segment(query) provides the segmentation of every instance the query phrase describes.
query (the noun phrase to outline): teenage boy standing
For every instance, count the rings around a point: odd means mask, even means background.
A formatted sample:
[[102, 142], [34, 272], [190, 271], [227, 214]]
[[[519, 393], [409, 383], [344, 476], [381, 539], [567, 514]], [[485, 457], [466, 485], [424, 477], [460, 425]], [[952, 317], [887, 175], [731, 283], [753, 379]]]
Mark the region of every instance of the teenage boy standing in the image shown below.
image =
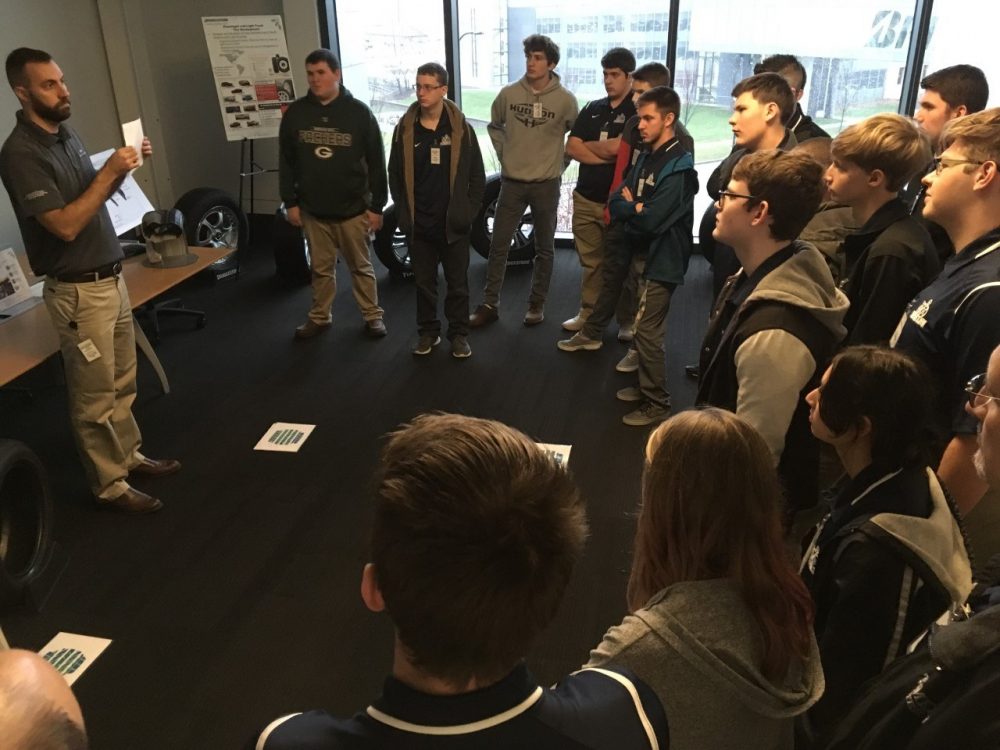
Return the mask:
[[975, 508], [986, 491], [986, 485], [976, 474], [973, 459], [976, 449], [976, 419], [965, 411], [964, 387], [971, 378], [985, 371], [991, 351], [1000, 343], [1000, 141], [1000, 107], [954, 120], [945, 128], [941, 140], [942, 154], [935, 159], [935, 168], [922, 179], [926, 189], [924, 211], [926, 217], [944, 228], [957, 251], [945, 263], [939, 276], [911, 301], [892, 339], [892, 345], [920, 358], [931, 370], [939, 396], [936, 427], [943, 452], [937, 472], [963, 515]]
[[829, 134], [819, 126], [803, 111], [800, 103], [803, 96], [807, 80], [807, 73], [805, 68], [796, 56], [789, 54], [778, 54], [767, 57], [754, 67], [754, 74], [769, 72], [778, 73], [788, 82], [795, 99], [795, 108], [787, 122], [787, 126], [794, 134], [799, 143], [812, 138], [830, 138]]
[[699, 388], [696, 402], [734, 411], [757, 429], [767, 442], [784, 485], [790, 512], [814, 506], [818, 498], [818, 444], [811, 434], [805, 395], [816, 387], [823, 369], [846, 331], [842, 324], [849, 300], [836, 286], [823, 255], [812, 246], [794, 240], [820, 204], [822, 167], [807, 154], [768, 150], [747, 155], [737, 164], [727, 187], [719, 195], [714, 238], [733, 247], [742, 269], [729, 279], [716, 301], [701, 351]]
[[394, 132], [389, 161], [389, 185], [401, 230], [407, 235], [417, 291], [418, 342], [412, 351], [416, 355], [427, 355], [440, 341], [441, 324], [437, 317], [437, 276], [439, 263], [443, 268], [447, 288], [445, 308], [453, 356], [464, 359], [472, 354], [468, 341], [469, 315], [468, 270], [470, 229], [481, 203], [485, 186], [484, 168], [477, 137], [457, 106], [445, 98], [448, 91], [448, 73], [439, 63], [427, 63], [418, 67], [415, 87], [417, 98], [400, 120]]
[[669, 750], [667, 720], [656, 694], [624, 669], [581, 669], [551, 688], [540, 686], [523, 662], [535, 639], [554, 617], [588, 533], [584, 504], [569, 474], [525, 435], [501, 423], [450, 414], [422, 415], [392, 434], [382, 455], [375, 495], [371, 560], [362, 573], [361, 596], [369, 610], [387, 613], [395, 628], [392, 670], [379, 697], [364, 711], [344, 720], [318, 710], [287, 715], [268, 724], [253, 746], [258, 750], [329, 750], [333, 748], [417, 750], [473, 750], [483, 748], [540, 748], [562, 750]]
[[693, 203], [698, 187], [693, 159], [676, 138], [673, 125], [680, 111], [680, 99], [671, 88], [657, 87], [640, 96], [637, 103], [638, 129], [646, 146], [625, 181], [608, 201], [612, 217], [623, 222], [627, 241], [637, 254], [646, 256], [634, 342], [638, 355], [638, 386], [620, 390], [617, 395], [620, 400], [640, 403], [636, 409], [623, 417], [623, 423], [636, 426], [650, 425], [665, 419], [670, 410], [670, 399], [666, 389], [664, 338], [666, 319], [672, 294], [677, 285], [682, 284], [692, 247]]
[[369, 233], [380, 229], [387, 192], [385, 161], [381, 131], [369, 108], [341, 85], [341, 71], [338, 59], [330, 50], [317, 49], [306, 57], [309, 94], [290, 105], [282, 118], [279, 136], [279, 188], [291, 224], [302, 227], [309, 244], [312, 276], [313, 298], [307, 321], [295, 330], [295, 339], [309, 339], [329, 329], [332, 322], [331, 309], [336, 290], [336, 262], [339, 251], [350, 271], [354, 298], [365, 320], [365, 333], [374, 338], [386, 336], [382, 309], [378, 304], [377, 283], [370, 256]]
[[898, 190], [925, 165], [931, 154], [927, 138], [909, 119], [896, 114], [884, 114], [873, 116], [842, 131], [831, 143], [832, 162], [824, 175], [833, 201], [851, 207], [857, 229], [842, 242], [839, 252], [844, 260], [839, 285], [851, 302], [844, 322], [848, 332], [844, 346], [887, 343], [909, 301], [935, 278], [940, 269], [937, 253], [929, 234], [898, 197]]
[[[930, 74], [921, 80], [920, 85], [923, 89], [914, 118], [930, 139], [933, 153], [938, 153], [941, 134], [948, 122], [956, 118], [981, 111], [986, 107], [989, 97], [989, 88], [987, 80], [982, 70], [972, 65], [960, 64], [941, 69]], [[913, 214], [923, 219], [938, 250], [939, 257], [942, 263], [954, 254], [955, 249], [943, 228], [923, 216], [924, 189], [920, 180], [916, 178], [908, 184], [902, 193], [903, 199], [911, 208]], [[923, 170], [924, 174], [935, 167], [932, 163]]]
[[575, 97], [560, 84], [559, 76], [553, 72], [560, 58], [558, 46], [547, 36], [535, 34], [526, 38], [523, 43], [526, 65], [525, 77], [502, 88], [493, 103], [488, 128], [501, 168], [502, 182], [496, 208], [483, 301], [469, 318], [471, 327], [481, 327], [497, 320], [500, 294], [513, 234], [526, 208], [532, 209], [533, 238], [536, 253], [525, 325], [536, 325], [544, 321], [544, 305], [550, 283], [554, 257], [554, 242], [561, 177], [564, 167], [564, 139], [577, 117], [578, 105]]
[[615, 170], [615, 164], [623, 130], [628, 119], [636, 114], [630, 91], [631, 75], [636, 65], [634, 56], [629, 50], [618, 47], [608, 51], [601, 60], [606, 97], [589, 102], [581, 111], [567, 140], [565, 151], [568, 157], [579, 162], [579, 176], [573, 195], [573, 227], [574, 243], [582, 268], [580, 309], [576, 315], [561, 325], [566, 331], [577, 331], [581, 329], [592, 312], [601, 288], [601, 268], [605, 254], [606, 223], [604, 213]]

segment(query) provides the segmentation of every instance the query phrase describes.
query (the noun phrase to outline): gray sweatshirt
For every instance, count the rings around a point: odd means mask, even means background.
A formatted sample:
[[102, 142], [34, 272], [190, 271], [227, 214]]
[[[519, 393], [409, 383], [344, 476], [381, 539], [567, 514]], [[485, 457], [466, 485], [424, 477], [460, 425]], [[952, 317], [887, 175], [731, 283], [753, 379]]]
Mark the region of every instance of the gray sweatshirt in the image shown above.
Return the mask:
[[561, 86], [559, 76], [552, 72], [549, 84], [539, 93], [535, 93], [523, 78], [502, 88], [493, 103], [488, 130], [501, 165], [501, 174], [505, 178], [528, 182], [537, 182], [559, 178], [565, 168], [565, 134], [570, 131], [578, 115], [578, 104], [574, 95]]
[[591, 652], [588, 668], [611, 663], [627, 667], [655, 691], [666, 711], [670, 729], [671, 750], [792, 750], [794, 717], [806, 711], [822, 694], [824, 683], [817, 645], [812, 640], [810, 660], [803, 666], [793, 667], [781, 684], [773, 684], [760, 673], [762, 642], [758, 627], [735, 584], [727, 578], [674, 584], [657, 593], [645, 606], [608, 631], [601, 643]]

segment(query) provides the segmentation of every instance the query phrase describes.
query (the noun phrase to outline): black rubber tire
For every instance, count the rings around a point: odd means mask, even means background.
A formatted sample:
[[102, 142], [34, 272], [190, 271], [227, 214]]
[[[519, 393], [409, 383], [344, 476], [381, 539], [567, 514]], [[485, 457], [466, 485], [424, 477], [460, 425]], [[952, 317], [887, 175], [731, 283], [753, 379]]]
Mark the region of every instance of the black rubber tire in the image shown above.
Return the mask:
[[9, 609], [23, 603], [27, 587], [39, 576], [48, 562], [51, 552], [52, 507], [46, 476], [40, 461], [26, 445], [14, 440], [0, 439], [0, 616]]
[[283, 210], [278, 208], [272, 227], [272, 247], [277, 277], [290, 284], [299, 285], [309, 284], [311, 277], [310, 264], [306, 242], [301, 228], [294, 226], [287, 221]]
[[249, 235], [248, 218], [236, 201], [228, 192], [215, 188], [196, 188], [185, 193], [175, 204], [175, 208], [183, 214], [185, 234], [189, 245], [205, 247], [234, 247], [237, 252], [212, 264], [210, 269], [218, 279], [231, 269], [236, 268], [238, 263], [237, 255], [245, 251]]
[[395, 206], [389, 206], [383, 213], [383, 221], [381, 229], [375, 235], [373, 248], [377, 257], [388, 270], [393, 278], [404, 279], [412, 279], [413, 273], [407, 238], [398, 229]]
[[[500, 192], [501, 180], [500, 175], [493, 175], [487, 179], [482, 208], [474, 220], [470, 238], [473, 249], [484, 258], [488, 258], [492, 234], [493, 219], [495, 214], [496, 204]], [[508, 259], [508, 264], [522, 265], [533, 262], [535, 255], [532, 218], [530, 211], [526, 211], [514, 235]]]

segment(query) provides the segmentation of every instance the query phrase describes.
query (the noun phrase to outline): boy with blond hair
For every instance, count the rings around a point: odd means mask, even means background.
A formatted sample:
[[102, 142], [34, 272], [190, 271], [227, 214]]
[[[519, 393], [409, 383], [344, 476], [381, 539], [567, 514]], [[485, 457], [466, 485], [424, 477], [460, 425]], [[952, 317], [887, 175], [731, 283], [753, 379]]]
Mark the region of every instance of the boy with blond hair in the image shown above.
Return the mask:
[[1000, 343], [1000, 154], [1000, 107], [952, 120], [944, 130], [934, 168], [921, 179], [926, 189], [924, 215], [945, 229], [956, 250], [945, 263], [939, 276], [915, 296], [908, 306], [890, 343], [924, 361], [931, 371], [938, 393], [937, 426], [941, 459], [937, 472], [965, 518], [973, 536], [980, 533], [978, 516], [969, 514], [986, 494], [986, 485], [975, 471], [977, 419], [965, 411], [967, 382], [985, 371], [992, 350]]
[[860, 228], [843, 241], [840, 251], [844, 268], [839, 285], [852, 303], [844, 321], [849, 333], [844, 345], [887, 343], [908, 301], [938, 275], [941, 266], [931, 237], [898, 196], [899, 190], [927, 164], [931, 154], [928, 138], [911, 120], [896, 114], [880, 114], [848, 127], [832, 141], [832, 162], [824, 174], [832, 199], [851, 208], [855, 222]]

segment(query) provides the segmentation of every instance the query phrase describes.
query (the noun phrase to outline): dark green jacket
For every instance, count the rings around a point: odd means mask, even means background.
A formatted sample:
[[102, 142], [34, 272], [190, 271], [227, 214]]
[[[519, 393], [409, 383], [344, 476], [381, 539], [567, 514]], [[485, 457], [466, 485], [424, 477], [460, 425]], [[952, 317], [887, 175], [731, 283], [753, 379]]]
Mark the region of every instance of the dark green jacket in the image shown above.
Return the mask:
[[634, 252], [647, 254], [644, 278], [665, 283], [682, 284], [691, 254], [693, 242], [693, 201], [698, 189], [698, 181], [691, 155], [678, 145], [677, 156], [667, 161], [657, 176], [651, 192], [646, 192], [642, 199], [643, 209], [639, 214], [635, 210], [635, 203], [623, 199], [622, 190], [626, 185], [635, 196], [637, 192], [636, 185], [644, 161], [650, 152], [643, 152], [623, 183], [609, 197], [609, 209], [612, 221], [624, 221], [627, 236]]
[[281, 197], [287, 207], [299, 206], [315, 217], [340, 220], [354, 217], [367, 210], [380, 214], [387, 199], [386, 167], [381, 131], [369, 108], [342, 87], [338, 96], [326, 105], [321, 104], [311, 93], [291, 104], [283, 116], [279, 134], [279, 183]]
[[[451, 100], [444, 99], [445, 113], [451, 126], [450, 193], [446, 221], [446, 232], [449, 243], [469, 234], [472, 223], [480, 209], [485, 189], [485, 172], [478, 139], [459, 108]], [[414, 102], [400, 119], [394, 132], [389, 157], [389, 185], [394, 204], [398, 226], [404, 234], [411, 235], [413, 226], [414, 186], [414, 125], [419, 115], [419, 103]]]

